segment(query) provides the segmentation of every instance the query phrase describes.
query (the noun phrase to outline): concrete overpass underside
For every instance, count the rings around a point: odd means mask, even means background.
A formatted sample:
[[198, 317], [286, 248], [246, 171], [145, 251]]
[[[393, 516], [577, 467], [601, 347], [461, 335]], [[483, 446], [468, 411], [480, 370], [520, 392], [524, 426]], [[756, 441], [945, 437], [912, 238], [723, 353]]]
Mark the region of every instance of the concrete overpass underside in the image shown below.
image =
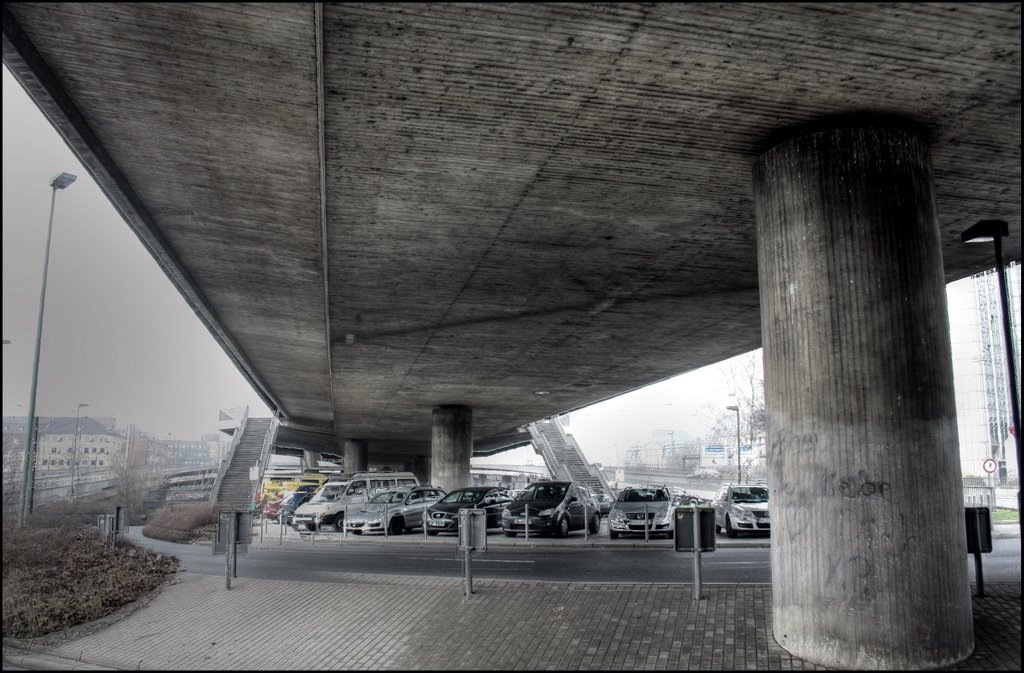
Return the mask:
[[962, 245], [960, 233], [982, 218], [1007, 221], [1006, 258], [1020, 261], [1020, 4], [321, 4], [10, 3], [3, 6], [4, 59], [246, 377], [289, 427], [328, 437], [352, 464], [429, 461], [451, 484], [468, 483], [472, 445], [519, 433], [523, 426], [764, 345], [773, 528], [774, 637], [795, 655], [830, 666], [860, 668], [938, 667], [966, 657], [973, 645], [943, 284], [993, 266], [992, 247]]

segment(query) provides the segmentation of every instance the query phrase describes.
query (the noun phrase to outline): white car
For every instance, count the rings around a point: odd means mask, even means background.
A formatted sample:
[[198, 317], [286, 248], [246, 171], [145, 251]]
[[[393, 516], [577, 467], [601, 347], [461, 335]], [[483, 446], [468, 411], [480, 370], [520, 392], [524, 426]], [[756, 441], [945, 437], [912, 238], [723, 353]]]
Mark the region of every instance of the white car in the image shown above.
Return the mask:
[[610, 509], [608, 516], [609, 538], [616, 539], [621, 535], [629, 534], [650, 536], [660, 534], [670, 537], [674, 534], [672, 496], [670, 490], [664, 486], [644, 486], [640, 487], [628, 487], [622, 490]]
[[765, 485], [744, 485], [724, 484], [717, 492], [712, 502], [715, 513], [716, 531], [723, 530], [728, 538], [735, 538], [739, 532], [747, 531], [751, 532], [755, 531], [770, 532], [771, 528], [769, 512], [769, 488]]

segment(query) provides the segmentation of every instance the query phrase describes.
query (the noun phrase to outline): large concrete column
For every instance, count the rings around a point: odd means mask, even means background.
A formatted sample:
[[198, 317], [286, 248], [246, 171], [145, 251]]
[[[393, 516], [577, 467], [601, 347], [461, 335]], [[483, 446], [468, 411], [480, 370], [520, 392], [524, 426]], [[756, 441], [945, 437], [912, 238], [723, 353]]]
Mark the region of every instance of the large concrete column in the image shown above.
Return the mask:
[[360, 439], [344, 439], [344, 472], [350, 473], [366, 471], [368, 466], [368, 441]]
[[761, 157], [754, 169], [764, 362], [772, 526], [773, 626], [776, 641], [792, 654], [829, 667], [855, 669], [907, 669], [945, 666], [968, 657], [974, 646], [944, 275], [933, 196], [929, 148], [914, 132], [889, 128], [849, 128], [809, 134], [776, 146]]
[[449, 492], [455, 489], [470, 485], [470, 463], [473, 442], [472, 427], [472, 409], [464, 406], [442, 406], [433, 408], [432, 415], [431, 483]]

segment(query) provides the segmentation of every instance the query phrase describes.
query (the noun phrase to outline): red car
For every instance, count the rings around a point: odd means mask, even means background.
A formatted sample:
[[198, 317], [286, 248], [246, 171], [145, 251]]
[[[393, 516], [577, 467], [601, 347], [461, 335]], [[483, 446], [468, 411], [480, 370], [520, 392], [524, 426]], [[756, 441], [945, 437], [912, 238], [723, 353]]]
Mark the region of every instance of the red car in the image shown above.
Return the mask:
[[283, 493], [270, 502], [268, 502], [264, 508], [263, 515], [267, 518], [277, 520], [278, 515], [281, 505], [288, 493]]

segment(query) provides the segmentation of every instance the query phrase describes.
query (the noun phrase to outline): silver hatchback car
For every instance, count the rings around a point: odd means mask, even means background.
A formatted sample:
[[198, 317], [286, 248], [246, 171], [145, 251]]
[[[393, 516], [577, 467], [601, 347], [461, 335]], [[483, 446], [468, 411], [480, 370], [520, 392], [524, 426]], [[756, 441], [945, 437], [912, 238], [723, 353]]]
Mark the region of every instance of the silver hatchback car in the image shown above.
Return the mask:
[[386, 524], [388, 534], [393, 535], [409, 532], [423, 525], [424, 510], [445, 496], [445, 490], [432, 486], [421, 486], [396, 488], [381, 492], [373, 497], [363, 506], [362, 510], [349, 516], [344, 525], [345, 531], [356, 534], [371, 533], [384, 533]]
[[739, 532], [771, 532], [769, 512], [769, 491], [766, 485], [744, 485], [724, 484], [717, 492], [712, 502], [715, 513], [716, 530], [723, 530], [728, 538], [735, 538]]

